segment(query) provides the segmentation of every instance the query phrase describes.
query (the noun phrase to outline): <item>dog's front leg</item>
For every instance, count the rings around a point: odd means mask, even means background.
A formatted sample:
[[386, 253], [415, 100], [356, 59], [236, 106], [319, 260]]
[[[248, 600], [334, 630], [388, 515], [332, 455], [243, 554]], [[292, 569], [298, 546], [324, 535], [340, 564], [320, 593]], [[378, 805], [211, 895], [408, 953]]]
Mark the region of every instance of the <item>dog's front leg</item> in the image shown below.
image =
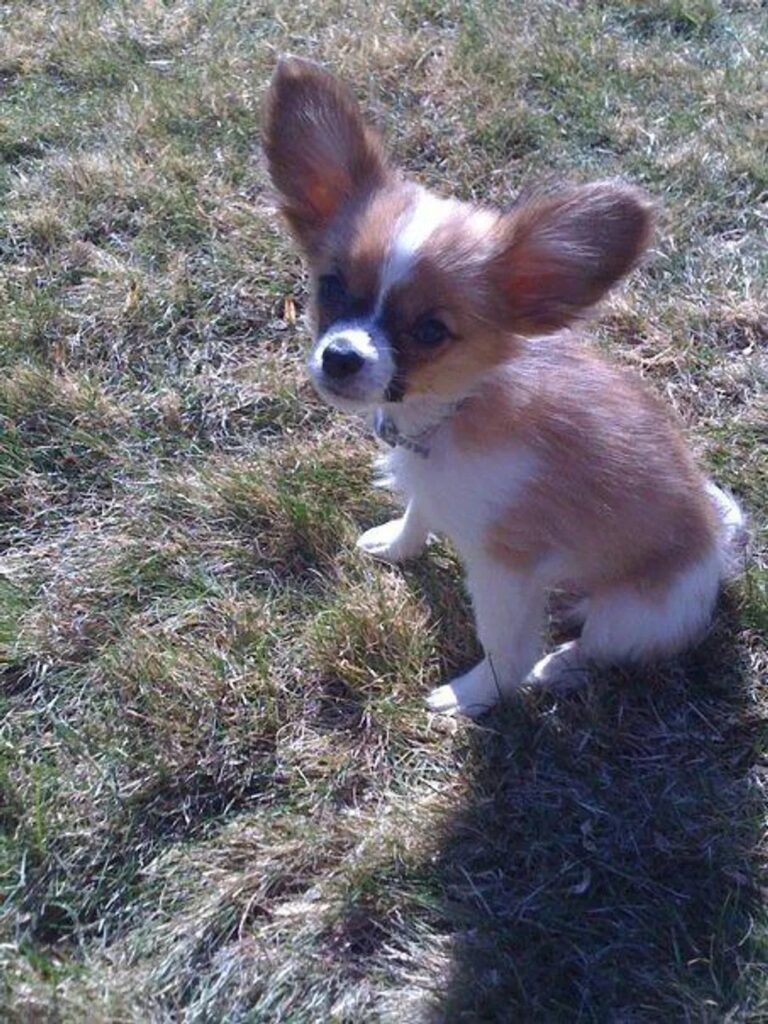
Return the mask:
[[429, 536], [429, 529], [414, 499], [410, 499], [404, 516], [368, 530], [358, 538], [357, 547], [376, 558], [390, 562], [398, 562], [418, 555], [426, 544]]
[[535, 663], [539, 649], [545, 600], [542, 588], [530, 575], [514, 571], [484, 557], [469, 563], [467, 583], [472, 599], [478, 635], [486, 656], [470, 671], [433, 691], [428, 698], [429, 705], [435, 711], [476, 717], [493, 707], [504, 694], [510, 692], [523, 683]]

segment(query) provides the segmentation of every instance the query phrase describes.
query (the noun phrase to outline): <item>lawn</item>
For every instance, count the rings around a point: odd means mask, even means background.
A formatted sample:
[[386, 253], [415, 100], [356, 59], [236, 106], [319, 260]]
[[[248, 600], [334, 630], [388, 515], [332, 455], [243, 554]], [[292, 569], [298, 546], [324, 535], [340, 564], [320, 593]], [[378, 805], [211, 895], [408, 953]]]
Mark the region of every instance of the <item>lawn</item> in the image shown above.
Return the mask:
[[[767, 795], [768, 779], [768, 300], [767, 23], [759, 0], [554, 1], [170, 0], [35, 2], [0, 4], [0, 1017], [11, 1022], [609, 1022], [613, 1024], [768, 1021]], [[423, 701], [428, 689], [478, 656], [458, 563], [442, 544], [401, 570], [371, 563], [353, 549], [356, 534], [391, 513], [392, 500], [369, 486], [375, 444], [362, 425], [322, 406], [306, 381], [306, 274], [274, 212], [259, 146], [260, 103], [277, 54], [288, 51], [321, 60], [350, 82], [402, 163], [426, 185], [470, 199], [507, 203], [524, 184], [555, 176], [583, 180], [619, 175], [646, 186], [663, 208], [652, 257], [599, 311], [591, 336], [610, 357], [635, 369], [675, 407], [704, 466], [741, 499], [751, 518], [752, 550], [743, 575], [726, 590], [710, 638], [684, 658], [651, 669], [596, 674], [586, 690], [562, 696], [528, 691], [476, 724], [428, 715]]]

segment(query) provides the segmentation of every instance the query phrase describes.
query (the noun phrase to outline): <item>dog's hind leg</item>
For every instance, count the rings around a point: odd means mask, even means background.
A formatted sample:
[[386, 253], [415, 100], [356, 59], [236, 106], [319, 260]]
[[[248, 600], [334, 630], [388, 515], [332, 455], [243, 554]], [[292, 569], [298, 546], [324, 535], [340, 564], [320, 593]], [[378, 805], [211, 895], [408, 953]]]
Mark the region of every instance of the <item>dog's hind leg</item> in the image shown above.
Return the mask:
[[710, 623], [719, 590], [722, 568], [720, 553], [716, 549], [673, 575], [664, 584], [656, 583], [651, 588], [640, 581], [609, 587], [592, 595], [589, 610], [579, 643], [585, 656], [600, 663], [645, 662], [679, 653], [703, 637]]

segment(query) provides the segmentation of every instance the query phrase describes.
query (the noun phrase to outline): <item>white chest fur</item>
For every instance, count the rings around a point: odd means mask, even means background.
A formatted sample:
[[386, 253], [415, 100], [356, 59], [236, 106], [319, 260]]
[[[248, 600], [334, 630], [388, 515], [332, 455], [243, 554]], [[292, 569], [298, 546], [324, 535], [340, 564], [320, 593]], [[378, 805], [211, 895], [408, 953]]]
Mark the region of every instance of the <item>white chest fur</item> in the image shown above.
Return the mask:
[[507, 447], [490, 452], [463, 452], [453, 443], [448, 429], [441, 429], [430, 441], [430, 449], [428, 457], [398, 447], [384, 456], [379, 463], [382, 470], [383, 482], [417, 504], [420, 513], [432, 532], [447, 536], [461, 553], [467, 556], [482, 545], [486, 529], [507, 510], [524, 491], [526, 486], [535, 475], [537, 467], [535, 456], [523, 446]]

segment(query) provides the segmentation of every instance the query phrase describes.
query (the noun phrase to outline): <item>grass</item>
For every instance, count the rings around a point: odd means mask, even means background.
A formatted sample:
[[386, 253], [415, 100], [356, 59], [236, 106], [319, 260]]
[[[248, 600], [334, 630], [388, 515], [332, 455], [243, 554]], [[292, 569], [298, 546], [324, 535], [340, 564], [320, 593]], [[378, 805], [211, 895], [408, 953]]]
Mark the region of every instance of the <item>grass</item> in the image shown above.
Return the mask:
[[[418, 0], [258, 4], [249, 0], [86, 1], [68, 6], [38, 2], [0, 7], [0, 667], [0, 1012], [7, 1021], [411, 1021], [758, 1022], [768, 1019], [765, 797], [768, 703], [766, 303], [765, 18], [758, 1], [664, 0], [638, 4]], [[606, 673], [570, 697], [529, 692], [477, 725], [432, 719], [422, 707], [425, 690], [477, 656], [457, 561], [441, 546], [401, 571], [367, 563], [353, 551], [355, 534], [389, 514], [389, 499], [368, 487], [373, 441], [316, 401], [305, 380], [304, 273], [273, 214], [259, 148], [259, 102], [277, 52], [315, 56], [351, 81], [401, 160], [429, 186], [504, 203], [526, 182], [554, 174], [582, 179], [618, 174], [643, 183], [664, 207], [654, 258], [604, 307], [594, 333], [611, 357], [634, 367], [679, 410], [702, 462], [741, 498], [752, 518], [753, 552], [743, 577], [728, 590], [709, 640], [686, 657], [650, 671]]]

